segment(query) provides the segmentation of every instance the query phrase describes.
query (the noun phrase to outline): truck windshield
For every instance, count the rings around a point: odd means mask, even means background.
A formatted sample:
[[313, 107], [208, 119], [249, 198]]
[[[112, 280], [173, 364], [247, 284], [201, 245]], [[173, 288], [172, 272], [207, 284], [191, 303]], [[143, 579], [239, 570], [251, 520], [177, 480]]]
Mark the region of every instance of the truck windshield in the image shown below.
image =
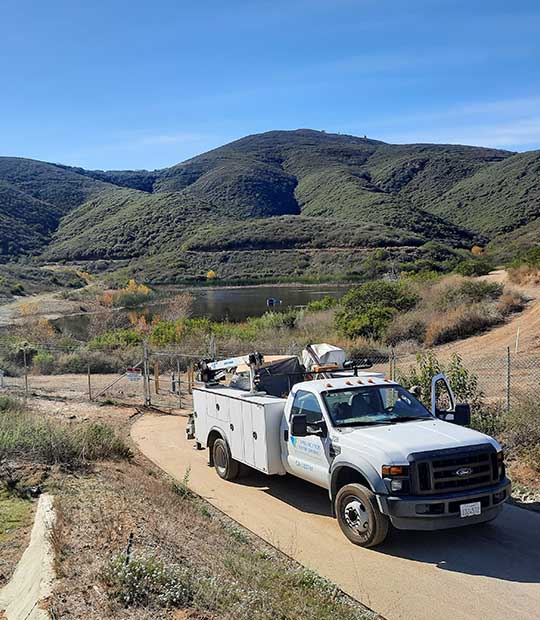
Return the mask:
[[333, 391], [323, 392], [323, 398], [333, 423], [336, 427], [368, 425], [373, 424], [388, 424], [421, 419], [433, 419], [431, 413], [409, 392], [405, 388], [395, 385], [374, 385]]

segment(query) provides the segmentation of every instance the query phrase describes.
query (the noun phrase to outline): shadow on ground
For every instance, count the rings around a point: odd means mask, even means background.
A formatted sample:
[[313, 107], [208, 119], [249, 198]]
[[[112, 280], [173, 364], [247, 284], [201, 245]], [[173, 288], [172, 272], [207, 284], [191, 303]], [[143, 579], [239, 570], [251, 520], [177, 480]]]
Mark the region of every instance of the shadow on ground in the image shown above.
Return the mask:
[[[423, 532], [392, 530], [386, 541], [371, 552], [380, 553], [413, 561], [431, 564], [442, 570], [457, 572], [472, 575], [481, 575], [512, 582], [540, 583], [540, 514], [506, 504], [501, 515], [491, 523], [430, 532]], [[237, 483], [259, 489], [277, 499], [286, 503], [303, 512], [332, 518], [327, 491], [291, 476], [271, 477], [251, 471], [238, 479]]]

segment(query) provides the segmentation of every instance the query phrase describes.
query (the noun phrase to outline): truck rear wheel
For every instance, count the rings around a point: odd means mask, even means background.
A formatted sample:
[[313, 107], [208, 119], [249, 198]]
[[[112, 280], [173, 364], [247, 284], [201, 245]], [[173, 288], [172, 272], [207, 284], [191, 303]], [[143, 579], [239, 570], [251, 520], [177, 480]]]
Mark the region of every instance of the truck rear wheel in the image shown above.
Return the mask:
[[239, 462], [233, 459], [227, 444], [222, 438], [217, 438], [214, 443], [212, 449], [213, 460], [216, 471], [219, 477], [226, 480], [233, 480], [238, 476], [240, 467]]
[[350, 541], [357, 545], [364, 547], [373, 547], [383, 542], [388, 533], [389, 521], [388, 517], [380, 512], [377, 503], [375, 494], [363, 485], [356, 483], [352, 483], [342, 487], [337, 494], [335, 501], [335, 510], [340, 528]]

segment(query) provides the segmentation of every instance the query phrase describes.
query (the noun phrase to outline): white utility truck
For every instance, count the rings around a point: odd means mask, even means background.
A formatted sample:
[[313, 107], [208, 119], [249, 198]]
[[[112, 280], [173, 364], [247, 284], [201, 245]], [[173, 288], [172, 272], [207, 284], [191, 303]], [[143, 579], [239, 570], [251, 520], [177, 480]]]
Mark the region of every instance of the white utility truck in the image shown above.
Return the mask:
[[[470, 407], [457, 404], [444, 374], [433, 378], [431, 412], [409, 391], [381, 373], [362, 371], [350, 364], [309, 365], [291, 357], [265, 366], [262, 355], [252, 355], [215, 362], [204, 361], [199, 368], [201, 381], [193, 390], [193, 413], [188, 424], [188, 437], [196, 439], [198, 449], [209, 449], [209, 464], [214, 466], [220, 478], [235, 479], [244, 465], [269, 475], [293, 475], [328, 490], [333, 512], [344, 534], [355, 544], [367, 547], [375, 546], [385, 539], [390, 524], [399, 529], [433, 530], [491, 521], [501, 512], [503, 503], [510, 496], [510, 482], [506, 476], [501, 447], [493, 438], [465, 427], [470, 421]], [[236, 376], [229, 386], [219, 384], [225, 370], [243, 366], [244, 384]], [[328, 352], [322, 345], [312, 345], [307, 356], [317, 360], [316, 350]], [[444, 411], [437, 409], [441, 390], [447, 395]]]

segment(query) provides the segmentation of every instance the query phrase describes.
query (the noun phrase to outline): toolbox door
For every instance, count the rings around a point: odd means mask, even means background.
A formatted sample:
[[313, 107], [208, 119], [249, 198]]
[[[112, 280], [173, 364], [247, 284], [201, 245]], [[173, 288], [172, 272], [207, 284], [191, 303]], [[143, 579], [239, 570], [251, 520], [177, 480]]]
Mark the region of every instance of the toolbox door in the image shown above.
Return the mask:
[[244, 462], [249, 465], [255, 466], [255, 460], [253, 434], [254, 430], [253, 428], [252, 411], [253, 405], [248, 402], [241, 402], [242, 428], [243, 434]]
[[267, 451], [266, 423], [264, 406], [254, 405], [251, 410], [252, 428], [252, 442], [254, 454], [254, 467], [264, 472], [268, 472]]
[[244, 433], [244, 418], [242, 410], [243, 403], [240, 401], [234, 400], [229, 403], [228, 416], [228, 422], [230, 442], [232, 457], [241, 462], [246, 462], [246, 455]]

